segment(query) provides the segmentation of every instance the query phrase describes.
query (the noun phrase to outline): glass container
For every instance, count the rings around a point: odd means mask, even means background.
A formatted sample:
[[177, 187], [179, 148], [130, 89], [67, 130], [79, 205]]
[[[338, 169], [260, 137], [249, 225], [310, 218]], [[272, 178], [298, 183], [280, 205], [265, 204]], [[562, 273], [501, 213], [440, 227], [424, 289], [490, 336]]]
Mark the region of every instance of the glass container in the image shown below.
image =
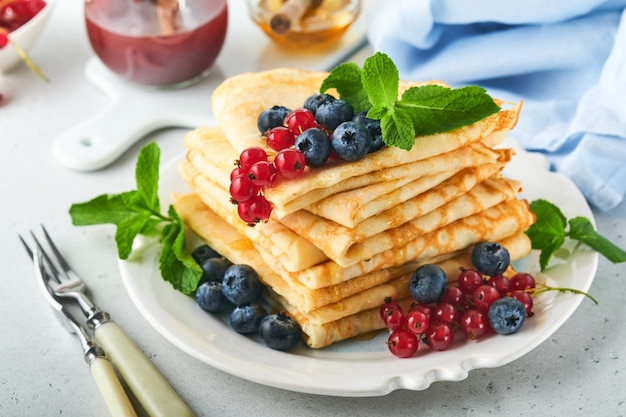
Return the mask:
[[337, 42], [354, 22], [357, 18], [361, 9], [361, 0], [295, 0], [301, 4], [309, 3], [313, 6], [308, 8], [299, 19], [289, 22], [288, 29], [284, 31], [279, 29], [279, 25], [274, 24], [277, 15], [281, 13], [287, 2], [286, 0], [247, 0], [250, 17], [257, 26], [278, 45], [288, 48], [301, 50], [327, 47]]
[[133, 83], [151, 86], [166, 87], [183, 87], [193, 84], [208, 75], [223, 46], [228, 26], [228, 9], [227, 0], [84, 0], [84, 15], [89, 41], [96, 55], [108, 69], [122, 78]]

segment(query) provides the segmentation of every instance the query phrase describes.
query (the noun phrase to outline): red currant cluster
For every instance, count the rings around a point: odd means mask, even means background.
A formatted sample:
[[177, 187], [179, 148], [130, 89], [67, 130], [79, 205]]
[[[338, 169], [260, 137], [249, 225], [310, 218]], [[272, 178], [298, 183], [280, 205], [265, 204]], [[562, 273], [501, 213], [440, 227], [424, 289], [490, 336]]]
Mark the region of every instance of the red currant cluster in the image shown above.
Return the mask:
[[236, 204], [239, 217], [250, 225], [269, 220], [273, 205], [264, 197], [263, 191], [265, 187], [271, 186], [277, 176], [290, 179], [298, 177], [304, 172], [305, 162], [303, 154], [292, 148], [286, 148], [278, 152], [271, 162], [265, 150], [259, 147], [252, 147], [244, 150], [236, 162], [236, 166], [230, 174], [230, 189], [231, 201]]
[[468, 340], [474, 340], [493, 332], [488, 313], [491, 306], [498, 300], [505, 297], [513, 298], [521, 302], [528, 317], [532, 316], [533, 300], [531, 295], [535, 290], [535, 281], [533, 276], [527, 273], [517, 273], [510, 278], [500, 275], [486, 278], [475, 269], [461, 269], [456, 285], [448, 286], [438, 303], [428, 304], [414, 302], [405, 314], [398, 303], [388, 298], [380, 308], [380, 315], [390, 332], [387, 344], [391, 353], [400, 358], [412, 357], [416, 354], [420, 341], [434, 350], [441, 351], [447, 350], [454, 342], [457, 328]]
[[45, 4], [44, 0], [0, 0], [0, 48], [5, 47], [9, 42], [9, 33], [14, 31], [19, 28], [31, 19], [44, 8]]
[[273, 150], [280, 151], [294, 146], [296, 137], [306, 130], [316, 126], [314, 116], [309, 110], [303, 109], [296, 109], [289, 112], [284, 119], [283, 125], [274, 127], [268, 130], [266, 134], [267, 145]]

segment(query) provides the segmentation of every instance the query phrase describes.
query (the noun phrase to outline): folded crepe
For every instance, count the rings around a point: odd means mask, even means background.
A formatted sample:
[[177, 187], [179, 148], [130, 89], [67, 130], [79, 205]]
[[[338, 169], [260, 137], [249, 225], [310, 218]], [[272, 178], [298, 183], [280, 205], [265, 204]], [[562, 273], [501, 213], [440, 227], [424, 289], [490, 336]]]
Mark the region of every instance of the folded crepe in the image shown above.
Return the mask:
[[[291, 201], [312, 190], [327, 188], [349, 178], [371, 173], [443, 154], [473, 143], [484, 142], [493, 147], [502, 141], [517, 122], [522, 103], [517, 103], [509, 108], [504, 108], [498, 112], [471, 125], [449, 132], [416, 138], [416, 143], [409, 152], [395, 147], [386, 147], [358, 161], [348, 163], [327, 163], [323, 169], [307, 170], [303, 176], [285, 181], [278, 180], [266, 193], [266, 197], [277, 207], [281, 208]], [[323, 72], [312, 72], [295, 69], [276, 69], [267, 71], [241, 74], [228, 79], [218, 86], [212, 96], [212, 108], [216, 119], [225, 137], [233, 147], [236, 155], [248, 147], [257, 146], [265, 148], [269, 153], [274, 153], [267, 146], [257, 127], [257, 118], [262, 111], [275, 105], [282, 105], [293, 109], [302, 107], [307, 97], [319, 91], [320, 84], [328, 74]], [[415, 82], [400, 82], [400, 94], [408, 87], [425, 84]]]
[[[520, 188], [513, 182], [494, 177], [511, 158], [511, 150], [490, 151], [463, 153], [464, 159], [430, 158], [428, 163], [418, 163], [427, 167], [434, 166], [430, 159], [449, 160], [448, 167], [456, 160], [469, 167], [458, 170], [455, 174], [443, 173], [436, 177], [451, 176], [444, 181], [429, 181], [433, 176], [419, 176], [424, 170], [416, 169], [405, 174], [418, 175], [416, 179], [395, 189], [386, 187], [388, 192], [373, 200], [367, 201], [367, 186], [348, 193], [333, 194], [315, 205], [292, 213], [281, 219], [250, 228], [238, 219], [235, 207], [229, 203], [228, 187], [230, 182], [229, 172], [233, 167], [223, 155], [233, 155], [234, 151], [216, 129], [199, 129], [188, 134], [185, 140], [189, 150], [187, 157], [188, 163], [181, 167], [182, 176], [200, 193], [207, 204], [237, 227], [244, 229], [243, 233], [265, 247], [280, 236], [289, 235], [288, 231], [282, 230], [281, 224], [298, 234], [285, 241], [283, 248], [273, 245], [271, 254], [281, 260], [286, 271], [295, 272], [322, 262], [325, 256], [343, 267], [355, 265], [364, 258], [369, 258], [386, 250], [404, 246], [409, 241], [430, 230], [412, 225], [425, 215], [440, 207], [450, 221], [460, 218], [460, 214], [475, 214], [495, 204], [515, 197]], [[351, 229], [326, 218], [335, 216], [351, 216], [355, 220], [368, 209], [372, 214]], [[450, 202], [465, 194], [463, 204]], [[292, 246], [297, 246], [302, 250], [302, 255], [293, 252]], [[351, 200], [360, 200], [361, 204], [344, 203]], [[313, 213], [322, 210], [326, 215], [322, 217]], [[382, 188], [390, 181], [378, 183]], [[491, 176], [491, 182], [480, 184]], [[312, 245], [307, 249], [304, 240]], [[475, 187], [474, 193], [466, 194]], [[451, 210], [446, 211], [446, 203]]]
[[[236, 263], [245, 263], [254, 267], [261, 279], [281, 305], [285, 309], [297, 320], [306, 336], [305, 340], [311, 347], [320, 348], [334, 342], [355, 336], [365, 331], [373, 331], [383, 327], [380, 319], [376, 314], [377, 320], [372, 319], [368, 311], [376, 310], [386, 297], [409, 302], [408, 282], [412, 273], [420, 264], [406, 265], [401, 268], [363, 275], [337, 285], [316, 290], [312, 290], [293, 280], [289, 274], [279, 274], [268, 264], [255, 247], [253, 242], [241, 234], [218, 215], [208, 208], [195, 193], [175, 196], [175, 208], [183, 220], [197, 235], [208, 243], [220, 253]], [[428, 259], [428, 263], [437, 262], [446, 272], [450, 280], [456, 279], [460, 267], [468, 265], [471, 257], [466, 249], [447, 260]], [[519, 233], [501, 241], [515, 259], [525, 255], [530, 250], [530, 243], [524, 233]]]
[[[409, 241], [402, 245], [378, 250], [377, 245], [382, 245], [390, 240], [378, 239], [369, 241], [375, 256], [361, 259], [347, 267], [343, 267], [333, 260], [315, 263], [308, 257], [319, 256], [323, 258], [324, 253], [320, 248], [325, 247], [330, 253], [333, 246], [344, 240], [342, 235], [328, 235], [322, 230], [317, 229], [318, 222], [311, 219], [311, 214], [304, 210], [294, 213], [303, 219], [301, 224], [303, 231], [309, 227], [308, 236], [318, 236], [315, 245], [299, 234], [286, 227], [279, 221], [272, 219], [268, 222], [249, 227], [237, 217], [236, 208], [227, 200], [228, 192], [195, 171], [192, 165], [188, 161], [181, 163], [181, 173], [201, 200], [241, 233], [251, 239], [267, 259], [273, 269], [280, 274], [288, 274], [310, 288], [319, 288], [340, 283], [355, 277], [385, 268], [398, 267], [409, 262], [418, 262], [425, 259], [452, 253], [484, 240], [498, 240], [523, 231], [534, 222], [534, 216], [528, 208], [528, 204], [525, 200], [512, 199], [490, 207], [473, 215], [461, 218]], [[302, 270], [292, 267], [311, 264]]]

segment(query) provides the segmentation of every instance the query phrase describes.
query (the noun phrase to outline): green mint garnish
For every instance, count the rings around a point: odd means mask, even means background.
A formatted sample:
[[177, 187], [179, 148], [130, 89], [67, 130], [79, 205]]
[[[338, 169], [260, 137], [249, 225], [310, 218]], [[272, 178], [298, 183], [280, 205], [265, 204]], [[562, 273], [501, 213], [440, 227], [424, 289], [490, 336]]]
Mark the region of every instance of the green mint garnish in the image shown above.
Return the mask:
[[160, 149], [156, 143], [152, 142], [142, 148], [138, 156], [135, 170], [136, 190], [115, 194], [103, 194], [89, 201], [72, 205], [69, 211], [74, 226], [105, 224], [116, 224], [115, 238], [119, 259], [128, 259], [131, 252], [134, 239], [139, 235], [160, 235], [161, 251], [159, 259], [159, 266], [163, 279], [171, 283], [174, 288], [186, 294], [190, 294], [195, 290], [202, 275], [202, 271], [185, 247], [184, 223], [171, 204], [166, 215], [162, 215], [158, 192]]
[[367, 117], [380, 120], [384, 143], [388, 146], [392, 146], [407, 150], [411, 149], [415, 142], [415, 136], [424, 136], [447, 132], [475, 123], [499, 111], [499, 107], [483, 88], [472, 86], [453, 89], [437, 85], [426, 85], [407, 89], [399, 100], [399, 76], [397, 68], [391, 59], [384, 53], [378, 52], [365, 60], [362, 69], [353, 63], [342, 64], [331, 71], [320, 87], [321, 94], [331, 88], [335, 88], [339, 94], [340, 98], [350, 103], [356, 112], [368, 111]]
[[361, 81], [361, 69], [356, 63], [344, 63], [334, 68], [321, 84], [320, 92], [324, 92], [331, 88], [335, 88], [342, 99], [348, 102], [352, 105], [355, 112], [359, 112], [367, 110], [371, 107], [367, 94], [363, 88]]
[[626, 262], [626, 252], [618, 247], [595, 231], [592, 224], [586, 217], [578, 216], [568, 221], [559, 208], [545, 199], [531, 201], [530, 208], [535, 214], [537, 220], [526, 232], [531, 240], [532, 248], [540, 251], [540, 267], [542, 271], [548, 266], [551, 256], [564, 244], [566, 237], [585, 244], [605, 257], [610, 261], [614, 263]]

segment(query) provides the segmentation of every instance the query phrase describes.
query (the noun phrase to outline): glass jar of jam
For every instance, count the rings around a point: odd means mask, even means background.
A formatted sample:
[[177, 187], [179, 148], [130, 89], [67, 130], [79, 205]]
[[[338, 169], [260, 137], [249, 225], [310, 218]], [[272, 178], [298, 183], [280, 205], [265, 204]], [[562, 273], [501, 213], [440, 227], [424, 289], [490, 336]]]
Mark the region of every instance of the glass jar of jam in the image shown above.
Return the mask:
[[107, 68], [125, 80], [142, 85], [165, 87], [184, 87], [199, 81], [209, 73], [224, 44], [228, 22], [228, 11], [227, 0], [85, 0], [84, 14], [89, 41], [95, 53]]

